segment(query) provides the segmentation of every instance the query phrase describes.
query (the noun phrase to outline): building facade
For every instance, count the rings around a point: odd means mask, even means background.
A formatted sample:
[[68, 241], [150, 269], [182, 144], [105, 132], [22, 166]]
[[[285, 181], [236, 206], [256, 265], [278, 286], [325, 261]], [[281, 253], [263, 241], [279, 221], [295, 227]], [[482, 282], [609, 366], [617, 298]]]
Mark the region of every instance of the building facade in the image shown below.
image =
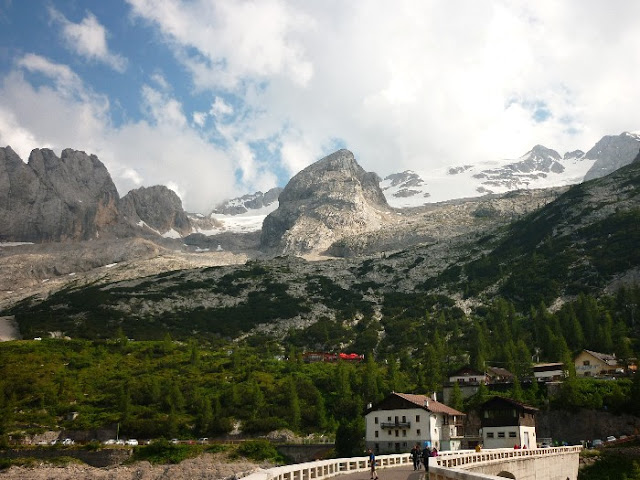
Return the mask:
[[482, 439], [484, 448], [512, 448], [516, 446], [522, 448], [537, 448], [537, 441], [535, 423], [535, 416], [538, 410], [532, 407], [508, 398], [500, 397], [494, 397], [481, 405], [481, 426]]
[[618, 364], [615, 354], [605, 354], [588, 350], [584, 350], [574, 358], [574, 363], [577, 376], [589, 376], [593, 377], [606, 376], [610, 376], [623, 373], [625, 371]]
[[533, 373], [535, 381], [544, 382], [560, 381], [564, 379], [566, 375], [563, 363], [559, 362], [555, 362], [551, 363], [538, 363], [533, 366]]
[[438, 450], [459, 450], [464, 436], [463, 422], [465, 414], [435, 400], [431, 397], [423, 395], [407, 394], [394, 392], [376, 405], [370, 406], [365, 413], [366, 431], [366, 446], [381, 454], [388, 453], [401, 453], [410, 451], [415, 444], [435, 446]]

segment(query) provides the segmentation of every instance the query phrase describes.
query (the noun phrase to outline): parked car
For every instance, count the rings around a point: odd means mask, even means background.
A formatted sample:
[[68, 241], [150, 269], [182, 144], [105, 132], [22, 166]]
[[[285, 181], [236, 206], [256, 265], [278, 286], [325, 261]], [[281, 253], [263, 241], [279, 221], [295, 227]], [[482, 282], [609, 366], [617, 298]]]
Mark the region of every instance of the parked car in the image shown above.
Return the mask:
[[542, 443], [539, 448], [548, 448], [551, 446], [547, 443]]
[[609, 436], [606, 438], [606, 442], [612, 442], [616, 441], [616, 437], [614, 436]]
[[115, 445], [116, 441], [115, 439], [109, 439], [105, 441], [104, 440], [104, 445]]
[[115, 444], [118, 445], [125, 445], [125, 444], [124, 440], [120, 439], [116, 440]]
[[203, 437], [198, 440], [200, 444], [206, 444], [208, 441], [208, 437]]
[[138, 446], [139, 443], [137, 439], [129, 439], [126, 441], [126, 445], [131, 446]]
[[601, 439], [594, 439], [592, 443], [592, 448], [597, 448], [602, 447], [603, 443]]
[[74, 444], [75, 443], [72, 439], [68, 438], [65, 438], [62, 442], [63, 445], [65, 446], [69, 446]]
[[174, 444], [178, 444], [180, 441], [176, 438], [174, 438], [170, 440], [170, 443]]

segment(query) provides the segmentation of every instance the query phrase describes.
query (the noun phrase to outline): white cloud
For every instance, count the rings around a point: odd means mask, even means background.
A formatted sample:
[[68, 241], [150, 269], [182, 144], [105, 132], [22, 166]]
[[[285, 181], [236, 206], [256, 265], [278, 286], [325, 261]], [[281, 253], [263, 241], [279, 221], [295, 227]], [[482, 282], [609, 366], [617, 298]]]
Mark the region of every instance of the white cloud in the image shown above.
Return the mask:
[[[16, 62], [17, 68], [5, 77], [0, 85], [0, 145], [11, 145], [25, 162], [32, 148], [49, 147], [58, 152], [68, 147], [93, 153], [106, 165], [121, 195], [138, 186], [172, 185], [182, 198], [185, 209], [206, 213], [221, 200], [242, 192], [236, 188], [235, 167], [230, 156], [223, 150], [211, 144], [187, 124], [179, 101], [147, 85], [141, 90], [147, 119], [115, 126], [110, 121], [109, 103], [105, 97], [91, 91], [69, 67], [35, 55], [28, 55]], [[51, 78], [51, 84], [34, 87], [25, 76], [34, 72]]]
[[[129, 0], [134, 24], [141, 21], [155, 30], [153, 40], [164, 39], [180, 65], [174, 72], [169, 64], [139, 66], [137, 73], [152, 72], [147, 86], [135, 87], [144, 119], [113, 126], [110, 99], [87, 86], [70, 68], [34, 54], [22, 56], [0, 85], [0, 138], [23, 155], [31, 148], [46, 146], [79, 148], [96, 153], [108, 166], [121, 193], [134, 186], [174, 182], [189, 209], [205, 211], [208, 206], [230, 195], [272, 187], [278, 171], [293, 174], [343, 144], [354, 152], [364, 168], [383, 175], [407, 169], [426, 171], [439, 166], [518, 157], [538, 142], [559, 151], [590, 148], [601, 136], [639, 129], [640, 96], [636, 86], [640, 68], [640, 35], [637, 31], [640, 2], [536, 1], [498, 0], [494, 2], [418, 0], [367, 0], [310, 2], [305, 0]], [[75, 25], [53, 9], [51, 15], [67, 39], [76, 38], [76, 53], [93, 60], [119, 65], [107, 45], [107, 31], [91, 13]], [[30, 75], [45, 76], [49, 82], [35, 84]], [[125, 109], [124, 119], [137, 117]]]
[[68, 48], [79, 55], [91, 60], [102, 62], [119, 72], [125, 72], [127, 65], [127, 60], [123, 56], [110, 52], [107, 43], [107, 32], [105, 28], [90, 11], [85, 18], [79, 23], [70, 22], [61, 12], [50, 6], [49, 11], [50, 18], [61, 26], [61, 34]]
[[[234, 87], [249, 76], [264, 78], [279, 76], [296, 85], [304, 87], [313, 76], [313, 67], [306, 57], [297, 35], [314, 27], [314, 23], [309, 16], [291, 9], [281, 0], [248, 1], [222, 0], [214, 2], [199, 0], [188, 2], [169, 0], [127, 0], [132, 7], [135, 14], [160, 27], [177, 50], [177, 54], [193, 74], [195, 83], [201, 87]], [[196, 49], [199, 55], [193, 55], [190, 49]]]
[[640, 40], [634, 20], [640, 13], [640, 4], [569, 1], [564, 2], [542, 1], [528, 4], [507, 0], [497, 2], [404, 0], [392, 3], [373, 0], [346, 2], [331, 0], [318, 2], [268, 0], [264, 2], [230, 1], [128, 0], [136, 15], [157, 26], [174, 49], [177, 58], [190, 70], [194, 83], [202, 89], [225, 89], [243, 100], [242, 114], [222, 126], [225, 136], [245, 143], [276, 138], [283, 167], [292, 172], [325, 154], [335, 138], [343, 139], [365, 168], [384, 174], [407, 168], [422, 170], [435, 166], [520, 156], [538, 142], [563, 151], [591, 147], [602, 135], [637, 129], [637, 114], [640, 102], [635, 86], [640, 70], [640, 57], [628, 54], [640, 48]]
[[216, 117], [221, 117], [232, 114], [234, 111], [233, 107], [227, 103], [220, 97], [216, 96], [214, 102], [211, 107], [210, 114]]

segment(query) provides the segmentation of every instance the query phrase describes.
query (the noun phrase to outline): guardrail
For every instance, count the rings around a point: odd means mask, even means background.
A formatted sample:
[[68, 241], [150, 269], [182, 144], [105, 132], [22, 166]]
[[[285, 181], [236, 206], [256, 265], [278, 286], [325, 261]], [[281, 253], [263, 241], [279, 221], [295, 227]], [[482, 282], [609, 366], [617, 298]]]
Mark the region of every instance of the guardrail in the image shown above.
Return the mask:
[[[467, 471], [464, 469], [512, 459], [572, 453], [579, 453], [582, 446], [556, 447], [540, 449], [526, 449], [522, 450], [508, 449], [494, 449], [477, 452], [472, 450], [444, 451], [440, 452], [438, 457], [430, 457], [429, 480], [494, 480], [502, 477]], [[321, 480], [339, 475], [370, 470], [368, 456], [348, 458], [331, 459], [277, 467], [266, 470], [260, 470], [244, 477], [243, 480]], [[414, 464], [409, 453], [382, 455], [376, 456], [377, 464], [377, 469], [381, 469]]]
[[[333, 459], [276, 467], [266, 470], [255, 472], [247, 476], [243, 477], [243, 480], [320, 480], [343, 474], [365, 471], [370, 470], [368, 456], [358, 457]], [[381, 469], [403, 465], [413, 465], [412, 461], [408, 453], [401, 454], [381, 455], [376, 456], [377, 465], [376, 469]]]
[[462, 468], [498, 462], [502, 462], [508, 459], [521, 458], [546, 455], [563, 454], [576, 452], [578, 453], [582, 450], [582, 446], [567, 446], [565, 447], [556, 447], [529, 449], [495, 449], [483, 450], [476, 452], [472, 450], [450, 451], [442, 451], [438, 457], [432, 457], [430, 465], [434, 465], [447, 468]]

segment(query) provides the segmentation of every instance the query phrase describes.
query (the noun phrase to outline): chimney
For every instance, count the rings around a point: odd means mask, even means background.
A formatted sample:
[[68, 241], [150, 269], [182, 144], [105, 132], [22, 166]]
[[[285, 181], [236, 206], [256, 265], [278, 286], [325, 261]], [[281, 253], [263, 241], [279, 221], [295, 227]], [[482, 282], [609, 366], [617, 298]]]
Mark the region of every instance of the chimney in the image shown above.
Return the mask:
[[434, 401], [437, 401], [437, 395], [435, 391], [434, 390], [432, 397]]

